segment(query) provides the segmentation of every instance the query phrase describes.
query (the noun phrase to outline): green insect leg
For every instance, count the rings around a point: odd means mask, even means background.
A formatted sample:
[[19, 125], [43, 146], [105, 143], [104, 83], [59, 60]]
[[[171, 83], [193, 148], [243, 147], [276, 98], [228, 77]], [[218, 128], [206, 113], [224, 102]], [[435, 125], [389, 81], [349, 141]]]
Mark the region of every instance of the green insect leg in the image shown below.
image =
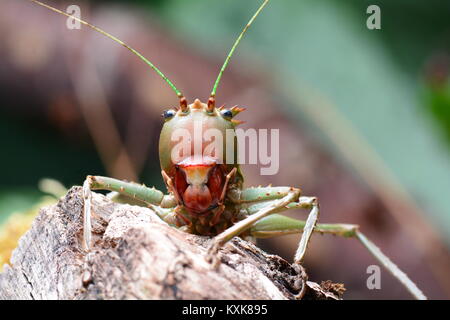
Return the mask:
[[[317, 224], [314, 229], [314, 232], [331, 234], [348, 238], [356, 238], [363, 244], [374, 257], [378, 261], [416, 298], [422, 300], [427, 298], [413, 281], [372, 242], [363, 234], [359, 230], [358, 225], [348, 224]], [[302, 233], [307, 222], [277, 214], [273, 214], [262, 219], [252, 226], [250, 234], [257, 238], [268, 238], [288, 234]], [[291, 203], [287, 209], [294, 207]]]
[[[247, 208], [247, 212], [249, 216], [257, 215], [262, 210], [267, 207], [272, 205], [274, 200], [284, 197], [291, 193], [296, 193], [298, 196], [288, 203], [281, 206], [275, 205], [275, 208], [270, 213], [274, 213], [283, 211], [287, 209], [302, 208], [309, 209], [311, 210], [305, 225], [303, 228], [303, 233], [293, 262], [300, 265], [303, 260], [311, 236], [318, 219], [319, 213], [319, 207], [317, 198], [313, 197], [300, 197], [301, 191], [298, 189], [291, 187], [270, 187], [247, 188], [234, 195], [234, 201], [241, 204], [251, 204]], [[249, 222], [256, 218], [252, 218]]]
[[161, 216], [166, 211], [165, 208], [172, 208], [176, 206], [176, 202], [172, 195], [166, 195], [162, 192], [154, 188], [150, 188], [136, 183], [123, 181], [107, 177], [97, 176], [87, 176], [83, 186], [84, 209], [83, 216], [83, 243], [85, 250], [89, 250], [91, 246], [91, 232], [92, 228], [91, 223], [91, 208], [92, 194], [91, 190], [107, 190], [116, 192], [132, 199], [140, 201], [144, 204], [153, 208], [159, 208], [155, 212]]
[[[253, 214], [238, 222], [218, 235], [213, 239], [213, 243], [208, 251], [208, 260], [213, 261], [217, 263], [216, 255], [220, 247], [235, 236], [237, 236], [248, 229], [259, 220], [271, 214], [289, 204], [289, 203], [297, 201], [300, 195], [300, 189], [291, 188], [286, 191], [285, 195], [277, 195], [282, 198], [270, 201], [257, 212]], [[244, 196], [247, 189], [241, 191]], [[242, 196], [239, 201], [242, 203]], [[265, 192], [266, 195], [269, 192]]]

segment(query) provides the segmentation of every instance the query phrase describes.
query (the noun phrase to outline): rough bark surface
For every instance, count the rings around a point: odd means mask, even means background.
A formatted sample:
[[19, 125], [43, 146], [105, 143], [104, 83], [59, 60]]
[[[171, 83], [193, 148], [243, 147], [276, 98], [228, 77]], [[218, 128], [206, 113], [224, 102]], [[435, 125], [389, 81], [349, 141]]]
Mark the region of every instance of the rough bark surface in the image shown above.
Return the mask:
[[[21, 239], [13, 254], [10, 266], [5, 266], [4, 272], [0, 274], [0, 299], [293, 299], [298, 292], [299, 277], [287, 261], [277, 256], [267, 254], [251, 243], [238, 238], [233, 239], [220, 250], [221, 265], [215, 270], [205, 259], [206, 251], [211, 239], [185, 233], [164, 223], [149, 208], [114, 203], [102, 195], [93, 193], [93, 225], [95, 245], [89, 253], [84, 252], [81, 245], [83, 200], [80, 187], [74, 187], [55, 205], [43, 208], [35, 220], [31, 229]], [[328, 282], [321, 285], [308, 281], [305, 299], [338, 299], [342, 292], [342, 287]]]

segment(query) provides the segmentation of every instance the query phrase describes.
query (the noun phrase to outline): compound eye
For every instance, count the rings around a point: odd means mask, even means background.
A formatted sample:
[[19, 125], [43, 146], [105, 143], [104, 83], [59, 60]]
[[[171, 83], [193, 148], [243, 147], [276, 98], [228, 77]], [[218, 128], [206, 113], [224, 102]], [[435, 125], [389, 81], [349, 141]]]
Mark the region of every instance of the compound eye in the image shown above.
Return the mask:
[[226, 119], [231, 119], [233, 117], [233, 113], [230, 110], [226, 109], [227, 110], [223, 110], [220, 112], [222, 116]]
[[164, 111], [163, 115], [162, 115], [164, 119], [165, 120], [169, 120], [175, 116], [176, 115], [176, 111], [172, 109], [170, 109], [165, 111]]

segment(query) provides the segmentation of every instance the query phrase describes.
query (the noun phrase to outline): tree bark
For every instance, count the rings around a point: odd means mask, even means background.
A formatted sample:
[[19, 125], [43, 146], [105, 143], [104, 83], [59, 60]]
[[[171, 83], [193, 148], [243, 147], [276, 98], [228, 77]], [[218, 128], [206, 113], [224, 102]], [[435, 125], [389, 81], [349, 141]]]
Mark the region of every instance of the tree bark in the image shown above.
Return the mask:
[[[267, 254], [251, 243], [236, 237], [221, 249], [219, 255], [221, 262], [216, 270], [204, 259], [211, 238], [188, 234], [166, 224], [149, 208], [114, 203], [101, 194], [93, 193], [93, 247], [88, 254], [81, 248], [83, 201], [80, 187], [73, 187], [57, 204], [41, 209], [31, 228], [21, 239], [11, 258], [11, 265], [6, 266], [0, 276], [0, 299], [294, 299], [299, 289], [300, 278], [288, 262], [277, 256]], [[342, 285], [325, 282], [321, 285], [308, 281], [304, 299], [340, 299], [344, 289]]]

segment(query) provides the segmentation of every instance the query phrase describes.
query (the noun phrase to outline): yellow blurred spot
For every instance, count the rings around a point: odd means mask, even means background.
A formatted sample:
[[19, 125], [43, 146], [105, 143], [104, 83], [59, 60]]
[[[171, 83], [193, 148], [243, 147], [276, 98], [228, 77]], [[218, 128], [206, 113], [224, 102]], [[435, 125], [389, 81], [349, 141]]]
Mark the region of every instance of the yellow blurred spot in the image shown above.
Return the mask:
[[13, 213], [0, 227], [0, 272], [2, 272], [4, 264], [9, 264], [12, 253], [13, 250], [17, 247], [19, 239], [30, 229], [33, 221], [39, 212], [39, 209], [44, 206], [52, 204], [56, 202], [56, 198], [45, 196], [40, 202], [27, 211], [20, 213]]

